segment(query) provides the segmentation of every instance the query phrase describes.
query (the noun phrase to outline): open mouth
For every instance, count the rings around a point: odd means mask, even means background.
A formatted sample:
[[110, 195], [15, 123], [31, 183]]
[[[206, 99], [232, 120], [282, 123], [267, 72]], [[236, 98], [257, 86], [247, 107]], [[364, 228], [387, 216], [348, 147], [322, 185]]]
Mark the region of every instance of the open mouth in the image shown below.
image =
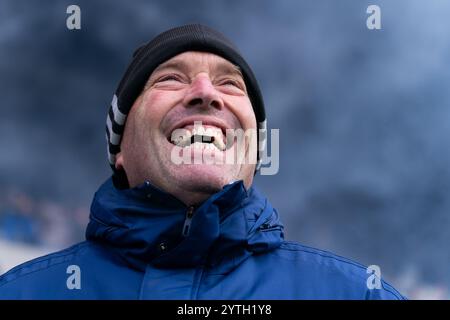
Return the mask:
[[200, 125], [197, 123], [193, 124], [189, 124], [181, 128], [177, 128], [173, 130], [170, 137], [168, 138], [169, 142], [179, 147], [185, 148], [192, 146], [195, 148], [216, 149], [220, 151], [225, 151], [231, 147], [232, 143], [227, 143], [225, 137], [225, 133], [223, 128], [218, 127], [211, 125]]

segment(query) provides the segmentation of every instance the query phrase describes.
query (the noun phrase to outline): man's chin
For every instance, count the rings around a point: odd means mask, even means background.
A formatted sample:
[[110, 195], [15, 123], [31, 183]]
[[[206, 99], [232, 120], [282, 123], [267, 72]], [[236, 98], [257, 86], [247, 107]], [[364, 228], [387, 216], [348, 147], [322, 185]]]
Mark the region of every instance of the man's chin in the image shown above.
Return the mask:
[[184, 189], [188, 188], [194, 192], [214, 193], [219, 191], [227, 184], [232, 181], [232, 179], [224, 168], [220, 166], [200, 164], [178, 165], [175, 171], [176, 171], [175, 178], [180, 187]]

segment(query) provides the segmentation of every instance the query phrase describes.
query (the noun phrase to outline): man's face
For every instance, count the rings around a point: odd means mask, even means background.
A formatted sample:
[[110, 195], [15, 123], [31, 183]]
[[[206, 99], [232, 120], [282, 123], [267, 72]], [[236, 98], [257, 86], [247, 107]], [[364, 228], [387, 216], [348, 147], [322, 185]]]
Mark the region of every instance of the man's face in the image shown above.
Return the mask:
[[[250, 152], [250, 144], [247, 139], [241, 144], [242, 148], [237, 148], [237, 141], [226, 141], [225, 134], [229, 129], [256, 130], [256, 120], [241, 73], [233, 64], [221, 57], [210, 53], [194, 52], [185, 52], [174, 57], [158, 66], [151, 75], [141, 95], [137, 98], [128, 115], [120, 152], [117, 158], [116, 167], [125, 169], [131, 188], [148, 180], [156, 186], [174, 195], [187, 204], [196, 204], [206, 199], [209, 195], [218, 191], [225, 185], [235, 180], [243, 180], [247, 188], [251, 185], [255, 168], [254, 162], [225, 161], [229, 153]], [[211, 143], [192, 142], [205, 134], [204, 129], [208, 132], [207, 136], [212, 136]], [[175, 132], [185, 132], [179, 137], [183, 142], [181, 146], [172, 141]], [[192, 161], [179, 164], [174, 161], [174, 153]], [[197, 155], [197, 160], [203, 156], [215, 161], [197, 163], [193, 160]], [[194, 132], [194, 124], [200, 122], [203, 128], [196, 127]]]

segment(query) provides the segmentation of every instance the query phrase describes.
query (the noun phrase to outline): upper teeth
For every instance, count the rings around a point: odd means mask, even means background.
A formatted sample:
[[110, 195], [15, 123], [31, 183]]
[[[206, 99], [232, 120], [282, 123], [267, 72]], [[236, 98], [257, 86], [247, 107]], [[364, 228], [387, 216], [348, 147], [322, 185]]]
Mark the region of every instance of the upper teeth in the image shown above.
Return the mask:
[[192, 131], [188, 129], [184, 128], [177, 129], [173, 131], [171, 139], [173, 143], [180, 147], [186, 147], [191, 145], [193, 136], [197, 136], [201, 137], [198, 139], [194, 137], [194, 146], [204, 142], [208, 141], [211, 146], [213, 145], [221, 151], [225, 151], [226, 147], [222, 137], [222, 132], [220, 128], [212, 127], [206, 127], [195, 125]]

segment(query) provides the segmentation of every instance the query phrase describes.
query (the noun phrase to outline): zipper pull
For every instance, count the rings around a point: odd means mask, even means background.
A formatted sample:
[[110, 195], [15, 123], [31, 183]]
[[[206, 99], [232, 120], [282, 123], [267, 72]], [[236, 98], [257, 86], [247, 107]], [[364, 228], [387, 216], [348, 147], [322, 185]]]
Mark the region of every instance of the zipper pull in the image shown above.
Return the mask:
[[187, 209], [186, 216], [186, 218], [183, 227], [182, 235], [186, 238], [189, 234], [190, 227], [193, 215], [194, 215], [194, 208], [195, 207], [191, 206]]

